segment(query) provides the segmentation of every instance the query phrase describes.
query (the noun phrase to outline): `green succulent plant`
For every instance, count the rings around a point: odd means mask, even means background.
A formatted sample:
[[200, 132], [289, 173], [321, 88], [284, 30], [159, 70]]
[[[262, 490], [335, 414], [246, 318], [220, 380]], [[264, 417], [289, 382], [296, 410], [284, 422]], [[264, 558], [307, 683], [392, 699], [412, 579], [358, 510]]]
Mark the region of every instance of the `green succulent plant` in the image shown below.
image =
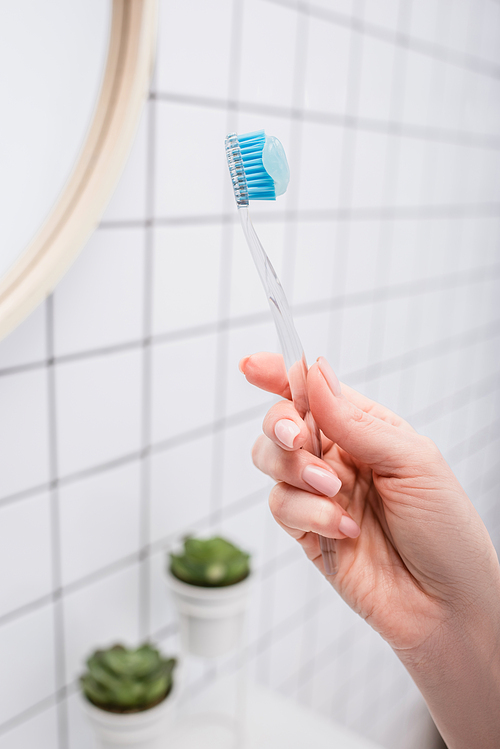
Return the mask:
[[106, 650], [96, 650], [87, 660], [88, 671], [79, 679], [84, 694], [91, 703], [103, 709], [113, 712], [136, 712], [148, 709], [162, 701], [170, 692], [172, 685], [172, 673], [177, 661], [173, 658], [164, 659], [156, 648], [147, 643], [136, 649], [128, 649], [118, 644]]
[[170, 553], [170, 571], [175, 577], [184, 582], [201, 587], [219, 587], [231, 585], [241, 581], [247, 577], [250, 572], [249, 555], [222, 537], [215, 537], [203, 540], [187, 537], [184, 541], [184, 551], [178, 554]]

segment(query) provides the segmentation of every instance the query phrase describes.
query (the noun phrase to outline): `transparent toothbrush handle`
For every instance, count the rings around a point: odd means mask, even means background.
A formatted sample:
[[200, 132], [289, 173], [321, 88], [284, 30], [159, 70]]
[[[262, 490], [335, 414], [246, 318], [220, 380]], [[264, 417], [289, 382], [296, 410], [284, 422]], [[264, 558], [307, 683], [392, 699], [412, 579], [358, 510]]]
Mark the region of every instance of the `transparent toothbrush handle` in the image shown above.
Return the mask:
[[[288, 303], [284, 291], [272, 265], [263, 248], [250, 220], [249, 212], [246, 206], [239, 206], [238, 211], [245, 236], [267, 296], [281, 345], [294, 406], [308, 427], [310, 438], [307, 447], [309, 451], [318, 457], [323, 457], [320, 431], [310, 410], [307, 389], [307, 364], [301, 343], [295, 327]], [[335, 539], [319, 536], [326, 575], [335, 575], [338, 570], [338, 563]]]

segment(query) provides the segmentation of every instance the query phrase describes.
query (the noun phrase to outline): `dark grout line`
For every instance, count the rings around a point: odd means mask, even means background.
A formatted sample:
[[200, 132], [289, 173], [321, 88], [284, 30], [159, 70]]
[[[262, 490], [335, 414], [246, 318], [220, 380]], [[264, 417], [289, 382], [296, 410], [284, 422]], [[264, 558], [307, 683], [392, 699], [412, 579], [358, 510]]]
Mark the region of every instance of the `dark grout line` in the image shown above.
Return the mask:
[[477, 401], [500, 388], [500, 371], [499, 371], [448, 395], [418, 411], [405, 417], [407, 421], [421, 425], [427, 424], [472, 402]]
[[[422, 361], [441, 356], [446, 352], [485, 342], [499, 335], [500, 331], [500, 321], [494, 321], [461, 334], [454, 335], [409, 351], [397, 356], [371, 364], [367, 367], [343, 374], [343, 378], [357, 384], [372, 380], [385, 374], [405, 369]], [[184, 433], [177, 434], [151, 445], [144, 450], [128, 454], [111, 461], [61, 477], [55, 483], [62, 487], [94, 475], [142, 459], [146, 453], [153, 454], [167, 450], [173, 447], [219, 431], [228, 427], [237, 426], [260, 416], [264, 410], [268, 409], [275, 400], [239, 412]], [[55, 482], [49, 482], [0, 498], [0, 507], [35, 496], [52, 488]]]
[[[56, 690], [65, 694], [65, 671], [66, 667], [64, 614], [60, 597], [62, 574], [61, 526], [60, 515], [60, 501], [58, 481], [59, 464], [58, 457], [57, 393], [57, 387], [54, 357], [54, 313], [53, 298], [51, 294], [46, 301], [46, 340], [48, 364], [47, 368], [48, 402], [48, 430], [50, 493], [51, 555], [51, 567], [53, 604], [54, 668]], [[57, 703], [57, 729], [59, 749], [62, 749], [68, 745], [68, 716], [66, 702], [62, 701]]]
[[298, 108], [257, 103], [166, 92], [157, 92], [150, 95], [152, 101], [228, 111], [238, 111], [250, 114], [278, 117], [290, 120], [348, 129], [397, 136], [424, 141], [466, 146], [489, 150], [500, 150], [500, 139], [497, 135], [482, 134], [458, 130], [454, 131], [436, 127], [415, 125], [398, 122], [378, 120], [356, 115], [334, 114]]
[[9, 624], [14, 621], [38, 610], [54, 602], [55, 598], [53, 593], [49, 593], [45, 595], [6, 613], [0, 616], [0, 628]]
[[177, 622], [172, 622], [168, 624], [153, 632], [148, 639], [152, 641], [157, 643], [166, 638], [177, 633], [179, 629]]
[[490, 340], [500, 335], [500, 320], [495, 320], [489, 323], [459, 334], [453, 335], [430, 344], [425, 345], [380, 362], [371, 364], [366, 367], [343, 375], [343, 378], [352, 383], [361, 383], [376, 379], [384, 375], [406, 369], [417, 363], [442, 356], [449, 352]]
[[459, 463], [473, 455], [500, 438], [500, 419], [499, 417], [474, 433], [469, 435], [463, 440], [451, 447], [446, 453], [446, 457], [447, 461], [452, 468]]
[[404, 47], [421, 54], [452, 65], [457, 67], [466, 69], [484, 76], [496, 79], [500, 78], [500, 67], [496, 64], [475, 55], [464, 53], [430, 42], [400, 31], [395, 32], [385, 28], [349, 15], [329, 10], [312, 2], [306, 3], [300, 0], [293, 4], [286, 0], [267, 0], [269, 3], [310, 15], [324, 21], [351, 29], [363, 35], [370, 36], [394, 45]]
[[[141, 550], [150, 545], [150, 457], [152, 394], [152, 357], [151, 334], [153, 323], [153, 275], [154, 253], [154, 233], [152, 227], [152, 219], [155, 203], [157, 110], [156, 102], [150, 101], [148, 106], [147, 175], [145, 202], [147, 220], [144, 255], [143, 302], [142, 381], [141, 408], [141, 448], [140, 475], [141, 489], [139, 519], [139, 533]], [[150, 628], [150, 600], [151, 596], [150, 567], [150, 556], [141, 552], [139, 557], [141, 561], [139, 570], [138, 611], [138, 629], [141, 639], [146, 638]]]
[[[429, 205], [425, 204], [396, 206], [392, 205], [369, 207], [358, 207], [323, 209], [291, 209], [263, 212], [256, 208], [253, 212], [254, 221], [261, 223], [302, 222], [335, 221], [398, 220], [430, 220], [442, 218], [454, 219], [500, 217], [500, 203], [490, 202], [469, 204], [465, 203]], [[184, 216], [160, 216], [141, 223], [142, 228], [157, 228], [226, 225], [236, 225], [239, 217], [232, 211], [227, 213], [213, 214], [192, 214]], [[111, 230], [121, 228], [122, 222], [105, 221], [96, 229]]]
[[36, 703], [20, 713], [9, 719], [0, 725], [0, 736], [2, 736], [13, 730], [24, 723], [58, 704], [57, 693], [51, 695]]
[[[500, 263], [439, 276], [422, 279], [335, 296], [313, 302], [292, 305], [292, 312], [297, 316], [312, 315], [322, 311], [362, 305], [401, 297], [406, 295], [413, 296], [490, 280], [500, 275]], [[235, 330], [267, 322], [270, 318], [267, 309], [263, 311], [220, 320], [216, 322], [155, 334], [150, 337], [104, 348], [85, 350], [77, 353], [40, 361], [0, 370], [0, 376], [10, 376], [47, 367], [50, 362], [58, 365], [121, 353], [125, 351], [138, 350], [149, 344], [156, 345], [214, 334], [227, 330]]]

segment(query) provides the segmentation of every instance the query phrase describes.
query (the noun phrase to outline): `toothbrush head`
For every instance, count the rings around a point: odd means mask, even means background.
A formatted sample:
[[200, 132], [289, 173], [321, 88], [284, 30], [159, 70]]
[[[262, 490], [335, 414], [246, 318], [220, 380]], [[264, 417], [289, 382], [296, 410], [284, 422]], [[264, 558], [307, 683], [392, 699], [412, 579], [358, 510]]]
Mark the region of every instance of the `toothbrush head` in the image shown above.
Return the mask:
[[238, 206], [248, 206], [250, 200], [275, 200], [277, 196], [284, 194], [288, 185], [290, 174], [287, 159], [282, 145], [278, 139], [273, 136], [266, 136], [263, 130], [240, 135], [233, 133], [226, 136], [225, 145], [226, 155], [236, 201]]

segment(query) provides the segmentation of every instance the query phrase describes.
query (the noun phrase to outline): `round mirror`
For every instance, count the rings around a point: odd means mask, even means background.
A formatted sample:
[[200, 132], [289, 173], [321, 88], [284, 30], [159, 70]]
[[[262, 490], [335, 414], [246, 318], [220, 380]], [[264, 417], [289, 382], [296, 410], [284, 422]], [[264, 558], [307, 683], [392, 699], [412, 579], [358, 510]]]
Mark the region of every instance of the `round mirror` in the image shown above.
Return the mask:
[[[4, 99], [0, 148], [0, 197], [2, 208], [0, 227], [0, 338], [6, 335], [50, 292], [95, 228], [113, 191], [129, 151], [148, 88], [153, 56], [156, 20], [156, 0], [74, 0], [70, 3], [60, 0], [19, 0], [3, 5], [0, 11], [0, 83]], [[36, 57], [36, 68], [29, 64]]]

